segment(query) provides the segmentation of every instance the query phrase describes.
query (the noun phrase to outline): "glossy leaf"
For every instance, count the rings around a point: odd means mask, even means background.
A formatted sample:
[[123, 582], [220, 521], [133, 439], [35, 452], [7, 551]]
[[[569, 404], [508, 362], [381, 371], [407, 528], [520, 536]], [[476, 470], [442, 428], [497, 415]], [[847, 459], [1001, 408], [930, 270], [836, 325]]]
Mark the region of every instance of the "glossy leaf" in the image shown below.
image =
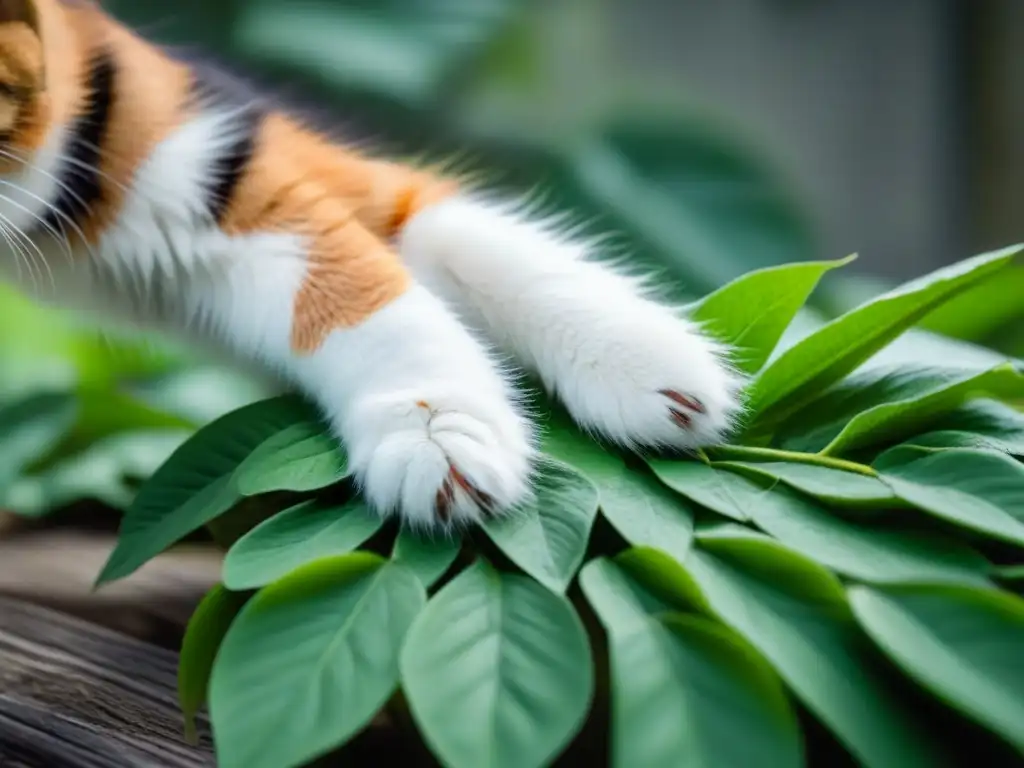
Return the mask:
[[955, 524], [998, 539], [1024, 545], [1024, 466], [1012, 458], [999, 453], [958, 449], [923, 454], [904, 448], [898, 448], [881, 455], [875, 463], [881, 478], [900, 497], [917, 508]]
[[905, 443], [922, 446], [975, 448], [995, 450], [1024, 457], [1024, 413], [1008, 405], [993, 400], [979, 399], [967, 403], [942, 417], [935, 426], [934, 431], [909, 438]]
[[537, 466], [532, 499], [506, 515], [485, 521], [482, 526], [494, 543], [517, 565], [544, 585], [557, 592], [564, 592], [583, 559], [598, 506], [598, 493], [593, 483], [572, 467], [549, 457], [542, 457]]
[[254, 404], [232, 412], [205, 426], [177, 449], [143, 487], [126, 513], [119, 534], [118, 543], [97, 580], [100, 584], [124, 577], [180, 539], [230, 509], [241, 497], [235, 485], [233, 474], [245, 458], [270, 436], [308, 418], [309, 406], [295, 397], [285, 396]]
[[237, 615], [250, 597], [247, 593], [231, 592], [219, 584], [208, 591], [193, 613], [188, 623], [183, 640], [178, 663], [178, 696], [185, 722], [185, 738], [191, 743], [197, 742], [194, 720], [202, 705], [206, 703], [209, 681], [215, 658], [225, 635]]
[[482, 561], [464, 571], [435, 595], [411, 628], [401, 656], [402, 683], [413, 716], [429, 746], [444, 764], [457, 768], [537, 768], [550, 762], [582, 724], [593, 692], [592, 658], [584, 629], [569, 601], [527, 578], [498, 572]]
[[931, 313], [920, 323], [921, 327], [943, 335], [969, 341], [985, 342], [992, 333], [1013, 320], [1024, 316], [1024, 309], [1019, 298], [1024, 294], [1024, 266], [1017, 266], [991, 279], [983, 282]]
[[427, 590], [445, 574], [457, 557], [461, 548], [461, 538], [457, 536], [450, 538], [446, 535], [433, 538], [426, 538], [421, 534], [404, 529], [397, 536], [392, 553], [392, 560], [406, 567], [414, 573]]
[[[650, 547], [632, 547], [609, 561], [599, 558], [591, 562], [610, 562], [614, 564], [615, 571], [622, 574], [623, 578], [607, 582], [606, 586], [614, 586], [615, 590], [605, 591], [606, 611], [615, 611], [623, 622], [627, 622], [638, 615], [652, 615], [667, 612], [695, 613], [710, 617], [715, 616], [699, 587], [684, 567], [677, 561], [658, 549]], [[616, 602], [622, 602], [621, 606], [613, 608], [612, 599]]]
[[260, 591], [242, 610], [225, 636], [211, 675], [209, 702], [218, 762], [223, 768], [287, 768], [299, 766], [339, 746], [365, 726], [393, 692], [398, 680], [398, 655], [407, 631], [426, 602], [422, 586], [411, 572], [366, 552], [322, 559], [302, 567]]
[[750, 505], [756, 501], [762, 490], [757, 484], [745, 478], [698, 461], [676, 461], [652, 460], [648, 462], [657, 477], [671, 489], [697, 503], [727, 517], [742, 521], [750, 519]]
[[1021, 651], [1024, 646], [1024, 600], [1001, 591], [947, 586], [920, 586], [882, 589], [855, 586], [850, 592], [851, 605], [860, 623], [880, 647], [914, 679], [973, 719], [1005, 737], [1019, 750], [1024, 751], [1024, 668], [1021, 664]]
[[248, 496], [275, 491], [307, 492], [320, 489], [341, 481], [347, 474], [346, 457], [338, 441], [318, 419], [294, 424], [271, 436], [257, 447], [241, 464], [236, 473], [236, 480], [240, 494]]
[[[874, 445], [897, 442], [942, 421], [944, 415], [954, 411], [970, 399], [983, 396], [998, 398], [1024, 397], [1024, 375], [1007, 362], [992, 369], [980, 371], [974, 370], [905, 367], [884, 370], [874, 369], [851, 377], [828, 393], [807, 405], [802, 416], [785, 425], [782, 440], [787, 448], [809, 451], [820, 451], [826, 455], [838, 455]], [[816, 425], [810, 420], [818, 415], [819, 421]]]
[[794, 693], [864, 765], [874, 768], [946, 764], [929, 735], [900, 702], [876, 664], [877, 659], [855, 626], [840, 585], [828, 571], [769, 539], [737, 535], [701, 537], [686, 566], [719, 616], [765, 656]]
[[850, 522], [837, 516], [795, 492], [781, 486], [763, 492], [759, 502], [750, 507], [753, 521], [762, 529], [784, 544], [841, 574], [863, 581], [878, 583], [925, 582], [985, 585], [988, 564], [979, 554], [950, 538], [938, 535], [869, 526], [861, 521]]
[[905, 330], [936, 308], [1009, 266], [1022, 249], [1015, 247], [978, 256], [941, 269], [897, 288], [828, 323], [788, 350], [760, 373], [749, 390], [748, 408], [756, 415], [757, 424], [750, 429], [769, 427], [804, 405], [809, 395], [819, 392], [849, 373]]
[[712, 335], [733, 350], [732, 360], [739, 369], [748, 373], [756, 373], [766, 361], [794, 317], [803, 306], [823, 275], [830, 270], [846, 265], [853, 260], [852, 256], [842, 260], [806, 262], [764, 268], [747, 273], [705, 297], [691, 306], [689, 314]]
[[581, 574], [581, 586], [608, 634], [612, 685], [612, 766], [634, 766], [802, 766], [802, 741], [796, 719], [778, 679], [764, 659], [733, 631], [706, 618], [690, 614], [652, 612], [622, 596], [643, 589], [612, 561], [599, 560], [589, 563]]
[[712, 467], [729, 470], [751, 477], [778, 480], [795, 489], [835, 506], [859, 509], [898, 506], [902, 505], [889, 487], [876, 477], [826, 466], [794, 462], [773, 461], [759, 462], [715, 461]]
[[285, 510], [262, 522], [235, 542], [228, 551], [223, 564], [223, 581], [228, 588], [236, 590], [257, 588], [275, 581], [297, 568], [324, 557], [349, 553], [372, 536], [383, 524], [382, 518], [369, 510], [362, 499], [356, 498], [344, 504], [331, 504], [313, 500], [304, 502]]
[[657, 547], [679, 559], [685, 557], [692, 539], [693, 525], [693, 511], [683, 500], [647, 472], [627, 466], [620, 457], [605, 450], [579, 431], [562, 412], [550, 414], [543, 448], [547, 453], [575, 467], [597, 487], [601, 513], [630, 544], [641, 546], [646, 545]]

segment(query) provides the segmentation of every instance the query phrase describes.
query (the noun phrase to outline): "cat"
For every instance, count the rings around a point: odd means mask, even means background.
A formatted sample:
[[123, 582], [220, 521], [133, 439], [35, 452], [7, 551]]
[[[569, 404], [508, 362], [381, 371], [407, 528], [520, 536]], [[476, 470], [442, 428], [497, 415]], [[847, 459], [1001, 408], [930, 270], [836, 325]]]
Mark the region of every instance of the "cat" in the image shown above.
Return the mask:
[[316, 402], [346, 448], [354, 479], [371, 507], [412, 527], [446, 529], [510, 511], [530, 496], [539, 440], [517, 385], [516, 368], [531, 371], [586, 432], [629, 449], [690, 449], [724, 440], [739, 411], [740, 376], [728, 365], [726, 350], [683, 314], [651, 297], [643, 282], [608, 265], [593, 242], [576, 239], [557, 224], [463, 179], [368, 155], [315, 131], [293, 115], [246, 93], [215, 70], [188, 62], [139, 37], [89, 0], [0, 0], [0, 238], [0, 274], [39, 301], [82, 311], [102, 311], [115, 319], [201, 341], [273, 372]]

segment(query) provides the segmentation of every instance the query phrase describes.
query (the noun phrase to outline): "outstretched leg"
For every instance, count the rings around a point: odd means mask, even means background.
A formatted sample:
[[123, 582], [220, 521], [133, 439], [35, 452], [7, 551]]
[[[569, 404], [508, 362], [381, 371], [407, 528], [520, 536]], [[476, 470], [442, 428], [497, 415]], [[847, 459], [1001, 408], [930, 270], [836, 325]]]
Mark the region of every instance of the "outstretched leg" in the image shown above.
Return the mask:
[[437, 297], [411, 280], [395, 253], [352, 218], [309, 243], [287, 236], [266, 236], [249, 241], [222, 278], [199, 287], [197, 311], [211, 318], [229, 344], [244, 354], [263, 359], [283, 372], [321, 405], [348, 451], [350, 467], [370, 504], [383, 514], [398, 513], [410, 525], [421, 526], [478, 520], [482, 514], [509, 509], [526, 494], [532, 449], [529, 423], [515, 409], [513, 390], [487, 352]]
[[548, 226], [530, 221], [516, 209], [464, 194], [425, 207], [411, 218], [400, 234], [399, 250], [415, 276], [459, 308], [469, 322], [478, 326], [527, 367], [537, 372], [550, 392], [558, 396], [581, 426], [630, 448], [659, 446], [689, 449], [723, 440], [738, 409], [739, 379], [729, 369], [718, 346], [678, 312], [646, 297], [638, 281], [593, 260], [587, 244], [575, 242]]

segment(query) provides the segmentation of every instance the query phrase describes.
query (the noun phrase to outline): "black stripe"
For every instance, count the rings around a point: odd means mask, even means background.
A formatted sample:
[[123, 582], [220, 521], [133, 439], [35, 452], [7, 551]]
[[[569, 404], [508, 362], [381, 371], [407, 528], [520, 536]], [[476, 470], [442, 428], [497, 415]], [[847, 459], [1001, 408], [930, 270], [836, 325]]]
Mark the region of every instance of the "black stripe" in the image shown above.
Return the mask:
[[252, 88], [249, 84], [217, 68], [193, 62], [193, 94], [203, 106], [231, 111], [237, 115], [231, 126], [233, 137], [223, 148], [211, 165], [209, 182], [206, 187], [206, 205], [211, 214], [218, 223], [222, 220], [255, 150], [257, 136], [267, 111], [266, 103]]
[[91, 62], [87, 86], [88, 100], [87, 108], [72, 124], [63, 149], [65, 156], [56, 174], [60, 182], [60, 189], [51, 209], [47, 213], [41, 228], [48, 231], [61, 231], [68, 220], [78, 221], [88, 214], [94, 204], [102, 199], [102, 190], [100, 165], [103, 142], [110, 118], [114, 99], [115, 62], [108, 50], [97, 51]]
[[238, 131], [237, 137], [224, 148], [223, 152], [212, 164], [210, 170], [211, 177], [207, 192], [207, 206], [211, 214], [219, 224], [222, 220], [245, 170], [255, 150], [256, 135], [263, 117], [260, 113], [247, 110], [240, 114], [234, 129]]

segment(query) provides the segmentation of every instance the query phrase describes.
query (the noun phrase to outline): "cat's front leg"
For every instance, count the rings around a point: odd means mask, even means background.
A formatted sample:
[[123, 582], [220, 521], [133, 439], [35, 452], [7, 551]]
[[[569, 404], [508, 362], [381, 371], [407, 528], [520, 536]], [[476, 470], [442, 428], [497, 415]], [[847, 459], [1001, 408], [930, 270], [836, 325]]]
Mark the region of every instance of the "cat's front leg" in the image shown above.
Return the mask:
[[401, 236], [400, 251], [414, 273], [462, 309], [467, 318], [538, 375], [583, 427], [630, 448], [659, 447], [691, 449], [723, 440], [739, 410], [740, 379], [729, 369], [723, 350], [680, 313], [648, 297], [639, 282], [593, 260], [588, 244], [574, 241], [554, 228], [530, 220], [520, 211], [467, 195], [460, 195], [423, 209], [409, 222]]
[[434, 295], [411, 281], [394, 256], [366, 236], [359, 259], [340, 264], [307, 264], [303, 258], [238, 258], [219, 290], [211, 284], [203, 303], [234, 347], [277, 368], [319, 403], [347, 450], [350, 468], [367, 501], [382, 514], [398, 514], [409, 526], [422, 528], [477, 521], [486, 514], [507, 511], [527, 495], [533, 449], [530, 423], [515, 408], [515, 391], [483, 347]]

